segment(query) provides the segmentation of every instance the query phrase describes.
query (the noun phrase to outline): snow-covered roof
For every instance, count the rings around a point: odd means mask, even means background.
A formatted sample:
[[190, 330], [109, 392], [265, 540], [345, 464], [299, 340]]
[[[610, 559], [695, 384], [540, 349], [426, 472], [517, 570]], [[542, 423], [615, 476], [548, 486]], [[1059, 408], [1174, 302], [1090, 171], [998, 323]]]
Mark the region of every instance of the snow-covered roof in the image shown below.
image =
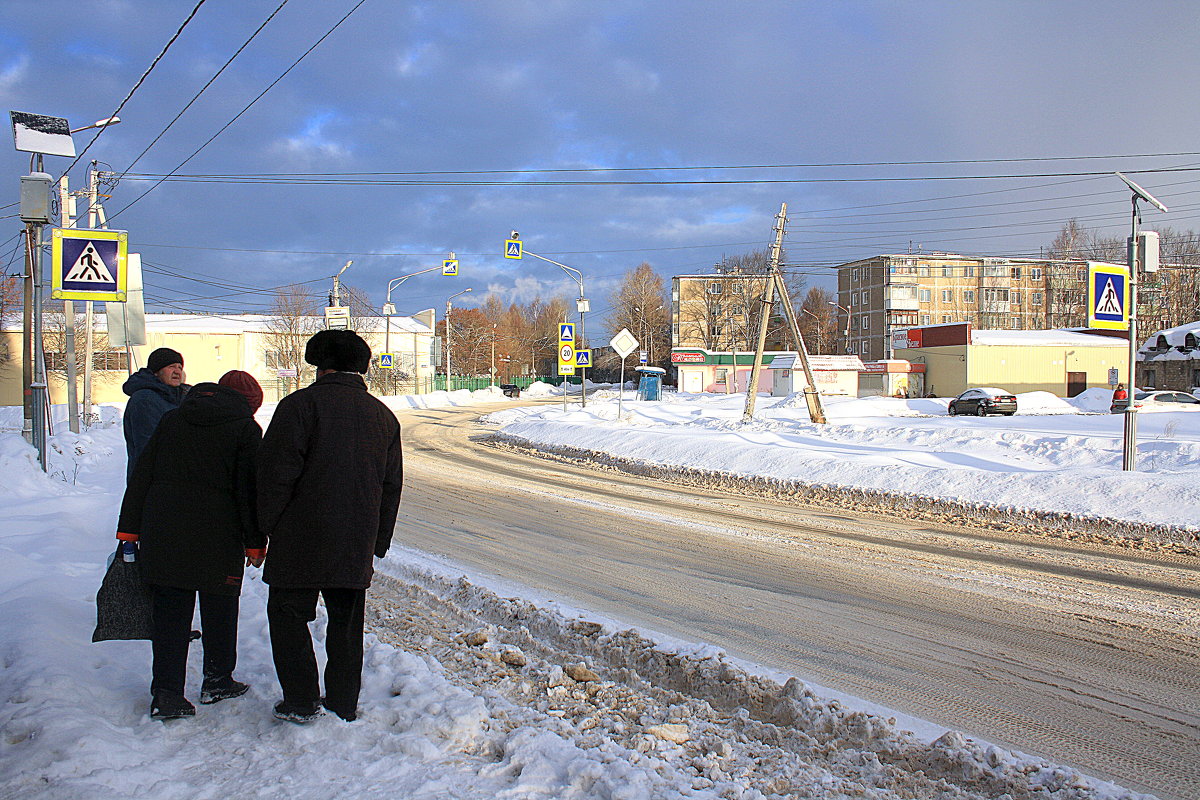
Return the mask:
[[1194, 340], [1200, 340], [1200, 321], [1193, 321], [1178, 326], [1157, 331], [1152, 334], [1142, 345], [1143, 350], [1154, 348], [1158, 343], [1160, 337], [1165, 338], [1167, 344], [1172, 347], [1178, 347], [1185, 346], [1187, 337], [1190, 333]]
[[1059, 329], [1018, 331], [1010, 330], [985, 330], [971, 329], [971, 345], [1000, 346], [1046, 346], [1127, 348], [1126, 341], [1117, 338], [1081, 333]]

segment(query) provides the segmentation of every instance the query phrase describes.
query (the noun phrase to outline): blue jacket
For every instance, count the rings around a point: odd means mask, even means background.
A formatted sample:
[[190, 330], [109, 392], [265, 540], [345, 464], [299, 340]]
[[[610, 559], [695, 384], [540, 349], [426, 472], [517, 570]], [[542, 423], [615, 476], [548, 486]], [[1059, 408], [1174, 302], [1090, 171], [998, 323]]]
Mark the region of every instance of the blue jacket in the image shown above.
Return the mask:
[[180, 405], [188, 386], [171, 387], [164, 383], [147, 367], [143, 367], [133, 374], [123, 385], [122, 389], [130, 398], [127, 403], [123, 419], [123, 429], [127, 447], [127, 482], [132, 476], [134, 466], [164, 414]]

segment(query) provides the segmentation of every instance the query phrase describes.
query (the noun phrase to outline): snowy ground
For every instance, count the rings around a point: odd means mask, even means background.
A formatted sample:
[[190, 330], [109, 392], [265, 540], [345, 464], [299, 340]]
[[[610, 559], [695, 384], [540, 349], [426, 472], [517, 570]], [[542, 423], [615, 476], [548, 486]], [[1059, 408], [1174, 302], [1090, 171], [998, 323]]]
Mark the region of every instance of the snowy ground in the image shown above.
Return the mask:
[[[1131, 798], [1135, 795], [1064, 768], [967, 740], [955, 733], [904, 732], [899, 724], [814, 693], [799, 682], [734, 662], [709, 646], [668, 641], [433, 561], [420, 553], [393, 547], [372, 590], [362, 712], [354, 724], [327, 717], [305, 728], [274, 721], [268, 712], [277, 697], [266, 634], [265, 591], [257, 570], [249, 570], [242, 601], [239, 676], [254, 685], [248, 696], [200, 708], [194, 719], [165, 724], [148, 719], [149, 648], [146, 642], [90, 643], [95, 597], [112, 539], [124, 472], [124, 450], [116, 409], [106, 409], [103, 423], [78, 436], [59, 430], [52, 441], [49, 475], [43, 475], [18, 434], [0, 432], [0, 556], [5, 566], [0, 578], [0, 798], [331, 798], [1047, 798]], [[829, 406], [835, 424], [816, 431], [781, 402], [747, 428], [737, 425], [737, 405], [723, 398], [680, 397], [660, 405], [626, 403], [627, 417], [617, 422], [614, 404], [595, 396], [586, 411], [548, 408], [503, 411], [520, 435], [592, 446], [637, 440], [650, 459], [695, 451], [701, 440], [744, 470], [752, 457], [732, 445], [739, 438], [756, 441], [757, 461], [782, 467], [789, 459], [761, 454], [789, 449], [805, 474], [832, 469], [851, 452], [868, 462], [853, 474], [869, 477], [873, 469], [927, 471], [962, 446], [966, 470], [981, 475], [998, 457], [954, 429], [984, 430], [1010, 452], [1028, 452], [1028, 472], [1053, 473], [1055, 469], [1109, 471], [1112, 464], [1089, 465], [1026, 443], [1075, 437], [1102, 442], [1108, 417], [1038, 417], [954, 422], [938, 418], [936, 401], [908, 403], [913, 419], [871, 418], [855, 403]], [[491, 391], [426, 397], [423, 407], [501, 400]], [[1190, 480], [1183, 454], [1164, 450], [1154, 479], [1175, 477], [1171, 463]], [[1195, 449], [1195, 433], [1180, 439], [1181, 421], [1165, 445]], [[199, 648], [194, 648], [189, 685], [198, 683]], [[888, 451], [909, 441], [916, 457]], [[800, 459], [793, 442], [820, 454]]]
[[542, 447], [566, 447], [648, 464], [815, 485], [846, 487], [955, 501], [1006, 510], [1029, 510], [1200, 529], [1200, 412], [1139, 413], [1137, 473], [1121, 472], [1122, 416], [1107, 413], [1111, 392], [1094, 388], [1068, 401], [1043, 392], [1018, 395], [1020, 413], [1011, 417], [949, 417], [946, 399], [825, 398], [828, 425], [812, 425], [802, 396], [758, 398], [756, 419], [743, 424], [744, 395], [666, 393], [660, 403], [637, 402], [627, 390], [620, 419], [614, 391], [593, 392], [586, 410], [574, 405], [565, 413], [557, 404], [501, 410], [486, 417], [506, 436]]

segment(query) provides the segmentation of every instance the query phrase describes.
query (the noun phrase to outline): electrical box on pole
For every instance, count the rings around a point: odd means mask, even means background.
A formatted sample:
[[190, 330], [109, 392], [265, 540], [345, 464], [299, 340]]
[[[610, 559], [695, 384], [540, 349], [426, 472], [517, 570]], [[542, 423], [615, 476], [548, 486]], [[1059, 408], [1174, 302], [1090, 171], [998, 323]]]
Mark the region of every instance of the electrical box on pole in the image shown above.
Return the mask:
[[1160, 236], [1158, 232], [1152, 231], [1139, 231], [1135, 241], [1134, 237], [1127, 238], [1128, 258], [1128, 263], [1137, 265], [1143, 273], [1155, 273], [1159, 270], [1160, 256]]
[[47, 224], [50, 220], [50, 189], [52, 178], [48, 173], [40, 172], [36, 172], [20, 177], [20, 218], [24, 223]]

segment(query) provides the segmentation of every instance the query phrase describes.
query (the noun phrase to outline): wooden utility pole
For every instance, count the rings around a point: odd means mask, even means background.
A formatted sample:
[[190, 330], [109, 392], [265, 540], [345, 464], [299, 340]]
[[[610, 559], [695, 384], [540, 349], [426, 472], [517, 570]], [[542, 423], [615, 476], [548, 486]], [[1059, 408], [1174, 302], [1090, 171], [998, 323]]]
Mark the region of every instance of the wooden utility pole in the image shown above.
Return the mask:
[[784, 313], [792, 333], [806, 378], [807, 385], [804, 391], [811, 421], [817, 424], [825, 424], [826, 420], [811, 368], [806, 347], [798, 323], [781, 271], [782, 242], [787, 220], [786, 203], [782, 203], [780, 212], [776, 217], [775, 236], [770, 253], [769, 276], [764, 289], [762, 303], [763, 307], [759, 325], [756, 350], [751, 373], [743, 422], [753, 419], [762, 361], [765, 350], [765, 339], [771, 311], [774, 304], [774, 295], [777, 290], [784, 308]]

